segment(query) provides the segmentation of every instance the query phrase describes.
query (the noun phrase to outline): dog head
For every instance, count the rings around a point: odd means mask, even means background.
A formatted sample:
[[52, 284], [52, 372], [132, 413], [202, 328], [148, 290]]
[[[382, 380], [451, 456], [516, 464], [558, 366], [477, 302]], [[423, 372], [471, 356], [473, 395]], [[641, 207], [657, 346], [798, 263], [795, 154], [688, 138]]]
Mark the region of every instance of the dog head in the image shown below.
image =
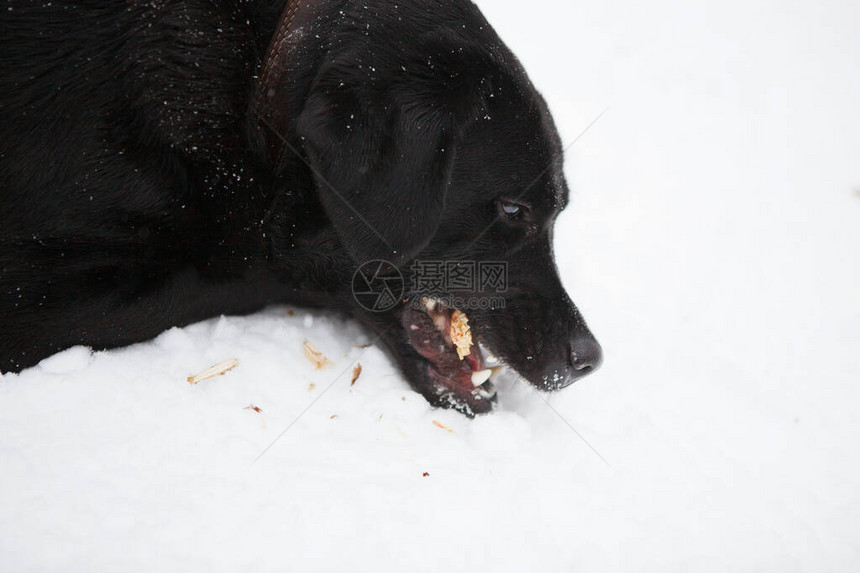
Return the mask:
[[[398, 327], [385, 337], [412, 382], [433, 402], [476, 414], [490, 410], [494, 392], [485, 375], [487, 365], [479, 346], [483, 346], [541, 390], [559, 390], [599, 367], [602, 351], [561, 284], [553, 259], [552, 238], [555, 219], [568, 202], [568, 189], [563, 175], [560, 139], [546, 105], [517, 61], [472, 3], [418, 0], [397, 4], [375, 1], [342, 4], [337, 15], [327, 20], [329, 42], [310, 85], [294, 130], [309, 162], [323, 208], [356, 266], [372, 260], [387, 260], [409, 277], [417, 262], [430, 261], [476, 268], [492, 263], [506, 272], [505, 283], [491, 291], [472, 285], [443, 284], [437, 296], [428, 296], [413, 284], [405, 306], [372, 320], [382, 325], [393, 316]], [[456, 350], [450, 331], [457, 305], [443, 302], [449, 300], [477, 301], [462, 310], [469, 319], [474, 344], [466, 356]]]

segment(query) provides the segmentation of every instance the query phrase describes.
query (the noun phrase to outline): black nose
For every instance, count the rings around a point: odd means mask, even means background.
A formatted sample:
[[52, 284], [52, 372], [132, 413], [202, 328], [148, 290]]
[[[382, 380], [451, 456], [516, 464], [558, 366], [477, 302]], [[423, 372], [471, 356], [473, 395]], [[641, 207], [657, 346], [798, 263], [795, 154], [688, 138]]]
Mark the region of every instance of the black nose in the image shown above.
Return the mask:
[[597, 370], [601, 366], [603, 359], [603, 353], [600, 345], [593, 336], [589, 335], [581, 336], [574, 336], [570, 341], [570, 362], [571, 368], [566, 381], [568, 386], [577, 380], [586, 376]]

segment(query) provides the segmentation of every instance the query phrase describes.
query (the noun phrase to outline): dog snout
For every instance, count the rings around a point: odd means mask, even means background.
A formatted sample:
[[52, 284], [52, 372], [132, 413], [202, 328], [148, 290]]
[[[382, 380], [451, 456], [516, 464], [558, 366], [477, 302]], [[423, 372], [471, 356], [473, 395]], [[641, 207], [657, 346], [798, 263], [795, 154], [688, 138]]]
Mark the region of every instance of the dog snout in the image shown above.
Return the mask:
[[570, 342], [570, 351], [571, 363], [574, 369], [584, 375], [599, 368], [602, 363], [603, 358], [602, 347], [592, 335], [574, 337]]
[[568, 370], [568, 374], [564, 383], [563, 387], [569, 386], [578, 380], [596, 371], [601, 365], [603, 361], [603, 353], [602, 348], [595, 338], [589, 334], [584, 335], [578, 334], [571, 337], [569, 343], [570, 359], [569, 357], [570, 364]]

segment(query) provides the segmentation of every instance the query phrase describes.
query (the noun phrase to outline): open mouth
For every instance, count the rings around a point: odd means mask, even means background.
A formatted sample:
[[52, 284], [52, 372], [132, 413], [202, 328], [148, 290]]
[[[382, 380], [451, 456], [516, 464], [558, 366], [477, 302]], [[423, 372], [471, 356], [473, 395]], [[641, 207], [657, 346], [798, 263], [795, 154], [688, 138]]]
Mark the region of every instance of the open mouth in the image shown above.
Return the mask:
[[419, 308], [410, 308], [405, 311], [403, 320], [411, 345], [429, 363], [428, 374], [433, 383], [436, 394], [442, 400], [448, 400], [451, 406], [472, 415], [489, 411], [496, 396], [496, 390], [491, 379], [500, 367], [488, 367], [484, 354], [469, 325], [467, 315], [462, 311], [449, 308], [440, 301], [430, 297], [423, 297]]

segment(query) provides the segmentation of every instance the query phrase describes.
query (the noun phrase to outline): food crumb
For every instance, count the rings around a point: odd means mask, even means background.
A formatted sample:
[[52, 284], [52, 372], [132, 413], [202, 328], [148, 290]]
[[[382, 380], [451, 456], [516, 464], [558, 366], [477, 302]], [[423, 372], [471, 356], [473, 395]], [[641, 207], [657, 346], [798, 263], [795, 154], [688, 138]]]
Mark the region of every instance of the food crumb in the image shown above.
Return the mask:
[[353, 372], [352, 380], [351, 381], [350, 386], [354, 386], [354, 385], [360, 376], [362, 372], [362, 367], [360, 363], [358, 363], [354, 369]]
[[219, 376], [221, 376], [234, 369], [239, 365], [239, 361], [236, 359], [233, 359], [217, 364], [197, 374], [187, 377], [187, 382], [192, 385], [195, 385], [202, 381]]
[[313, 391], [316, 387], [316, 385], [315, 383], [311, 383], [308, 388], [308, 392], [309, 392]]
[[435, 420], [433, 420], [433, 424], [439, 428], [445, 430], [450, 433], [453, 433], [453, 430]]
[[471, 354], [471, 348], [473, 345], [473, 341], [469, 322], [466, 314], [456, 309], [452, 314], [450, 326], [450, 336], [456, 348], [460, 360]]
[[430, 474], [428, 472], [424, 472], [423, 475], [423, 477], [430, 477]]
[[262, 413], [262, 410], [258, 407], [254, 405], [250, 405], [246, 407], [243, 409], [248, 410], [252, 410], [258, 413]]
[[304, 352], [306, 357], [315, 365], [315, 369], [320, 370], [333, 365], [333, 363], [318, 350], [316, 348], [310, 341], [304, 341]]
[[334, 420], [334, 419], [338, 418], [338, 415], [336, 414], [334, 414], [330, 416], [330, 420]]

